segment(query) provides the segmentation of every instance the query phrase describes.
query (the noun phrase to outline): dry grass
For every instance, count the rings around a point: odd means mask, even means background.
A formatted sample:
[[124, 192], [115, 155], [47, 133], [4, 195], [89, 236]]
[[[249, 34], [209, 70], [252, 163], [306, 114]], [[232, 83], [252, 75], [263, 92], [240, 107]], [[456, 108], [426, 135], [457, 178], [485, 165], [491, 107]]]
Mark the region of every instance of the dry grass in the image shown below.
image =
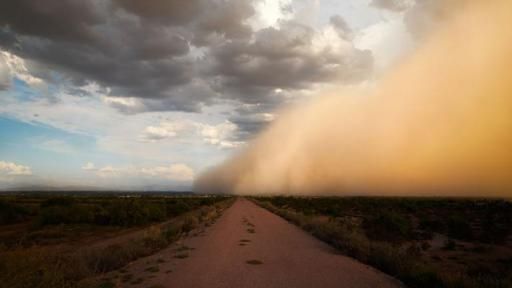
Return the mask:
[[470, 288], [511, 287], [510, 283], [504, 278], [490, 277], [484, 273], [485, 269], [481, 267], [475, 267], [477, 277], [470, 277], [463, 273], [445, 273], [422, 259], [420, 246], [410, 245], [397, 245], [389, 242], [377, 241], [368, 238], [363, 231], [353, 224], [334, 221], [321, 220], [313, 215], [308, 215], [286, 208], [279, 208], [268, 202], [254, 200], [256, 203], [293, 223], [336, 248], [345, 254], [377, 268], [401, 280], [409, 287], [429, 288], [434, 287], [466, 287]]
[[[214, 221], [220, 214], [221, 209], [228, 207], [232, 202], [226, 202], [215, 206], [205, 207], [175, 218], [174, 220], [163, 226], [153, 227], [145, 230], [139, 238], [122, 241], [109, 245], [92, 245], [76, 247], [72, 245], [50, 246], [35, 246], [28, 248], [20, 246], [13, 248], [0, 247], [0, 282], [2, 287], [19, 288], [53, 288], [98, 287], [102, 282], [95, 279], [95, 275], [102, 274], [122, 267], [133, 260], [153, 254], [177, 240], [182, 235], [197, 227], [200, 223]], [[126, 274], [121, 277], [124, 282], [139, 281], [130, 274]]]

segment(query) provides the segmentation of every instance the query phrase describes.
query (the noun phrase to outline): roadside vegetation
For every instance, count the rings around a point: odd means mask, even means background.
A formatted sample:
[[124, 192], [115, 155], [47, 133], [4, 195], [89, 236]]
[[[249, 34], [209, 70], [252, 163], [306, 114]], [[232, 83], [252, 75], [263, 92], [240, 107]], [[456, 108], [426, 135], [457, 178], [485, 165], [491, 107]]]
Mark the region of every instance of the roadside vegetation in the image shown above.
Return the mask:
[[232, 198], [217, 196], [185, 196], [181, 197], [163, 196], [144, 197], [136, 194], [102, 197], [72, 195], [49, 197], [4, 196], [0, 198], [0, 287], [37, 287], [41, 288], [78, 287], [94, 287], [87, 279], [122, 267], [135, 259], [153, 254], [169, 245], [185, 234], [203, 225], [211, 225], [225, 208], [232, 204]]
[[256, 197], [251, 200], [295, 224], [338, 249], [345, 254], [377, 268], [401, 280], [409, 287], [512, 287], [512, 202], [503, 200], [465, 199], [394, 198], [345, 197]]

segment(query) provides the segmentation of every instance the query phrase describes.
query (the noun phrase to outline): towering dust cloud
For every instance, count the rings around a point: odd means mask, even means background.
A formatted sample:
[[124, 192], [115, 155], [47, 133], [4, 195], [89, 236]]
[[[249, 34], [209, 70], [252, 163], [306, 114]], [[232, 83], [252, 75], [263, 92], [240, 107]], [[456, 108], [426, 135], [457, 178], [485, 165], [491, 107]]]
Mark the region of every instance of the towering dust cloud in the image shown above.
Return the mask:
[[466, 6], [435, 32], [415, 54], [368, 91], [328, 91], [316, 97], [314, 101], [282, 113], [281, 117], [259, 136], [242, 152], [222, 165], [205, 173], [195, 183], [198, 191], [229, 192], [240, 194], [330, 194], [345, 195], [360, 194], [383, 195], [433, 195], [512, 196], [512, 0], [479, 1]]

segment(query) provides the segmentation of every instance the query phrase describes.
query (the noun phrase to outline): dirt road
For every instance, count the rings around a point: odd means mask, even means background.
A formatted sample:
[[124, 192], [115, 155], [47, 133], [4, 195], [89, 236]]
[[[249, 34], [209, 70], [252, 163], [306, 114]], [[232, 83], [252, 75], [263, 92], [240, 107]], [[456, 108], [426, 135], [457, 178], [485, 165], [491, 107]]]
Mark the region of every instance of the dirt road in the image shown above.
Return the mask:
[[[204, 234], [186, 239], [178, 245], [165, 250], [158, 254], [133, 263], [130, 274], [135, 280], [130, 283], [126, 283], [125, 287], [185, 287], [189, 288], [200, 287], [234, 287], [238, 288], [247, 287], [372, 287], [399, 287], [400, 283], [388, 276], [350, 258], [337, 254], [335, 250], [279, 217], [247, 200], [241, 199], [235, 202], [214, 225], [207, 229]], [[146, 273], [150, 276], [137, 277]]]

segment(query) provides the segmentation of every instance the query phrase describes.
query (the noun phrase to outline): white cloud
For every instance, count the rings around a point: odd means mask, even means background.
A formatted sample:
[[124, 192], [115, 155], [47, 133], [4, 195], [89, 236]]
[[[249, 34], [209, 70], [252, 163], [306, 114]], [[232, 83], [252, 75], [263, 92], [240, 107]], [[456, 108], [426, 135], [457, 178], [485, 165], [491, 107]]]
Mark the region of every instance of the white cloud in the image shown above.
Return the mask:
[[161, 122], [159, 126], [150, 126], [146, 127], [144, 131], [142, 137], [141, 135], [142, 140], [153, 141], [161, 140], [174, 137], [178, 135], [178, 133], [186, 129], [191, 126], [188, 122], [178, 121], [165, 121]]
[[[176, 120], [174, 121], [163, 121], [157, 126], [147, 126], [140, 137], [141, 141], [155, 142], [166, 139], [187, 135], [190, 139], [194, 133], [205, 143], [223, 148], [234, 148], [240, 146], [243, 142], [233, 140], [238, 129], [237, 125], [227, 120], [218, 124], [209, 124], [187, 120]], [[269, 113], [261, 113], [260, 116], [271, 121], [274, 116]]]
[[120, 97], [110, 96], [104, 96], [103, 98], [103, 102], [116, 109], [123, 112], [128, 113], [135, 113], [143, 111], [144, 107], [143, 103], [139, 99], [132, 97], [124, 97], [118, 96]]
[[237, 125], [228, 121], [215, 125], [203, 124], [197, 124], [199, 134], [203, 137], [203, 141], [207, 143], [212, 145], [216, 145], [222, 148], [232, 148], [240, 146], [244, 142], [236, 141], [231, 141], [235, 133], [238, 129]]
[[88, 171], [92, 171], [96, 170], [96, 168], [94, 164], [95, 163], [89, 162], [88, 162], [81, 168], [84, 170]]
[[32, 175], [32, 172], [30, 167], [16, 164], [11, 162], [8, 162], [0, 161], [0, 174], [11, 176], [21, 176], [26, 175], [24, 176]]
[[9, 70], [10, 74], [19, 79], [32, 86], [43, 84], [44, 82], [42, 79], [35, 77], [30, 73], [25, 64], [25, 61], [17, 56], [6, 51], [0, 51], [0, 58], [3, 58], [4, 64], [7, 68]]

